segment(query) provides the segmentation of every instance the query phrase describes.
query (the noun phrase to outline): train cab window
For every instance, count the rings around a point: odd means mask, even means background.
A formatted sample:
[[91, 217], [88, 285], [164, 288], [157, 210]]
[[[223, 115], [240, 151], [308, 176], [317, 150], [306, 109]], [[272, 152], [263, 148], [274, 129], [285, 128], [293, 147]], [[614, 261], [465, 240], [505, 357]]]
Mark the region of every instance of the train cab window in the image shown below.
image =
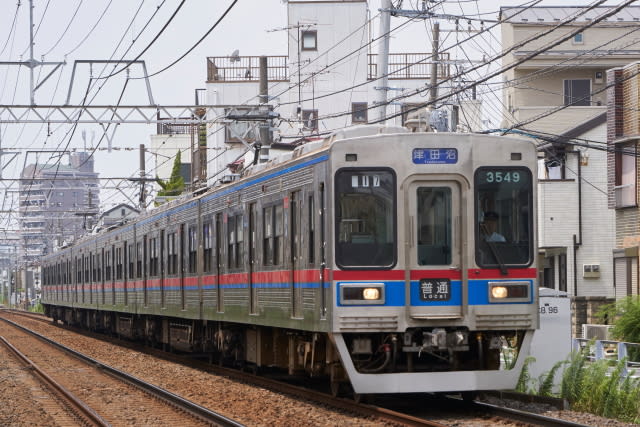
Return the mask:
[[451, 264], [452, 244], [452, 196], [450, 187], [419, 187], [417, 191], [417, 233], [418, 265], [446, 265]]
[[203, 254], [204, 258], [203, 269], [205, 273], [210, 273], [212, 270], [212, 228], [211, 223], [204, 223], [202, 232], [203, 231], [202, 235], [203, 243]]
[[196, 264], [197, 256], [197, 237], [196, 230], [195, 226], [193, 226], [188, 228], [188, 273], [195, 273], [197, 269], [197, 262]]
[[350, 168], [341, 170], [336, 173], [336, 249], [336, 263], [342, 268], [392, 268], [396, 261], [396, 178], [394, 172], [389, 169], [354, 169]]
[[479, 266], [492, 268], [512, 266], [524, 267], [531, 264], [533, 253], [533, 240], [532, 183], [531, 172], [525, 168], [491, 167], [482, 167], [475, 172], [476, 261]]

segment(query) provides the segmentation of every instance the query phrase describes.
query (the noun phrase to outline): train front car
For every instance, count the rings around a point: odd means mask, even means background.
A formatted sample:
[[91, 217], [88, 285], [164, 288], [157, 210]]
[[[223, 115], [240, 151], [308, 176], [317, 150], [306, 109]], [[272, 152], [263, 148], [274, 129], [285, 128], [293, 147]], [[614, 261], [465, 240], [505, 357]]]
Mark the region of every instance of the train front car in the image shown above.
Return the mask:
[[[332, 283], [334, 302], [332, 339], [339, 353], [345, 373], [357, 393], [447, 392], [514, 388], [539, 320], [535, 262], [535, 204], [536, 150], [534, 144], [524, 139], [468, 134], [404, 133], [399, 129], [386, 128], [384, 133], [370, 136], [336, 135], [331, 150], [331, 170], [333, 178]], [[332, 384], [341, 376], [332, 371]]]

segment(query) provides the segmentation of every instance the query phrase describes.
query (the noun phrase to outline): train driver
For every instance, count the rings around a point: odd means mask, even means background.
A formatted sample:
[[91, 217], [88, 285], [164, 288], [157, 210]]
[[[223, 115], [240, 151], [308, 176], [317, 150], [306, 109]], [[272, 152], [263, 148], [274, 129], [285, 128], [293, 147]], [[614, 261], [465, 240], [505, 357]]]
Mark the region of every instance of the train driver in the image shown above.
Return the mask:
[[497, 232], [498, 222], [499, 215], [493, 211], [489, 211], [484, 213], [484, 220], [481, 226], [481, 230], [485, 241], [490, 242], [506, 242], [505, 237], [501, 234]]

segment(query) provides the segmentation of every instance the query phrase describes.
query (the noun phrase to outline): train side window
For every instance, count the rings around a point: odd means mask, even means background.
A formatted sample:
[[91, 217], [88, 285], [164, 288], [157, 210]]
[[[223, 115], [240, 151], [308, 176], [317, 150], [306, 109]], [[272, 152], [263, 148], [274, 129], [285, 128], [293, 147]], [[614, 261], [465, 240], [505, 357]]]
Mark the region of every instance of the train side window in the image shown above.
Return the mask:
[[154, 277], [158, 275], [158, 266], [159, 262], [158, 257], [158, 240], [155, 236], [149, 240], [149, 259], [150, 257], [149, 266], [149, 275]]
[[203, 242], [203, 254], [204, 260], [203, 265], [203, 269], [205, 273], [210, 273], [212, 269], [212, 236], [211, 223], [207, 222], [203, 224], [202, 236]]
[[177, 263], [176, 238], [176, 233], [175, 232], [167, 234], [167, 252], [168, 256], [167, 265], [167, 271], [169, 275], [174, 275], [177, 271]]
[[105, 280], [110, 282], [111, 278], [111, 251], [109, 248], [105, 253]]
[[89, 256], [85, 256], [84, 259], [85, 263], [84, 264], [85, 272], [84, 279], [85, 283], [91, 281], [90, 274], [90, 258]]
[[346, 168], [338, 171], [335, 178], [336, 194], [335, 206], [336, 230], [336, 263], [342, 268], [392, 268], [396, 262], [396, 177], [394, 172], [387, 168]]
[[136, 245], [136, 275], [137, 279], [142, 277], [143, 255], [143, 247], [142, 242], [137, 242]]
[[193, 226], [188, 228], [188, 273], [195, 273], [197, 269], [197, 262], [196, 264], [197, 256], [197, 237], [196, 228], [197, 227]]
[[273, 217], [273, 206], [271, 206], [263, 209], [263, 261], [264, 265], [273, 265], [274, 242]]
[[236, 230], [235, 235], [235, 250], [234, 248], [235, 256], [235, 268], [241, 268], [243, 264], [243, 242], [244, 238], [243, 225], [243, 215], [241, 214], [235, 216], [235, 226]]
[[116, 279], [118, 280], [122, 280], [123, 278], [123, 264], [122, 249], [123, 248], [120, 247], [116, 248]]
[[135, 266], [134, 257], [135, 254], [134, 249], [134, 245], [129, 243], [127, 252], [128, 256], [128, 268], [126, 272], [126, 278], [131, 279], [135, 278], [135, 269], [134, 271]]

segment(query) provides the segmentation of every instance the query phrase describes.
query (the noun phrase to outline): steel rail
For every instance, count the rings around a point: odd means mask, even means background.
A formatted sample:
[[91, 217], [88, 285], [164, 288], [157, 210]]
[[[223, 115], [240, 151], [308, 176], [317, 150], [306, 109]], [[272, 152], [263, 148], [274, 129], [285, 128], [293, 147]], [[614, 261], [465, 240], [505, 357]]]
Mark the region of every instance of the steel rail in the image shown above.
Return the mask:
[[54, 341], [38, 333], [20, 325], [6, 318], [1, 318], [4, 322], [8, 323], [21, 330], [32, 335], [45, 342], [59, 349], [100, 370], [157, 398], [172, 406], [184, 411], [205, 422], [224, 427], [243, 427], [244, 425], [181, 397], [164, 389], [148, 383], [134, 376], [102, 363], [90, 357]]
[[53, 389], [63, 400], [66, 405], [70, 408], [72, 413], [81, 419], [85, 424], [106, 427], [111, 425], [105, 420], [90, 407], [43, 371], [37, 365], [10, 343], [2, 336], [0, 336], [0, 341], [21, 361], [31, 369], [45, 384]]

